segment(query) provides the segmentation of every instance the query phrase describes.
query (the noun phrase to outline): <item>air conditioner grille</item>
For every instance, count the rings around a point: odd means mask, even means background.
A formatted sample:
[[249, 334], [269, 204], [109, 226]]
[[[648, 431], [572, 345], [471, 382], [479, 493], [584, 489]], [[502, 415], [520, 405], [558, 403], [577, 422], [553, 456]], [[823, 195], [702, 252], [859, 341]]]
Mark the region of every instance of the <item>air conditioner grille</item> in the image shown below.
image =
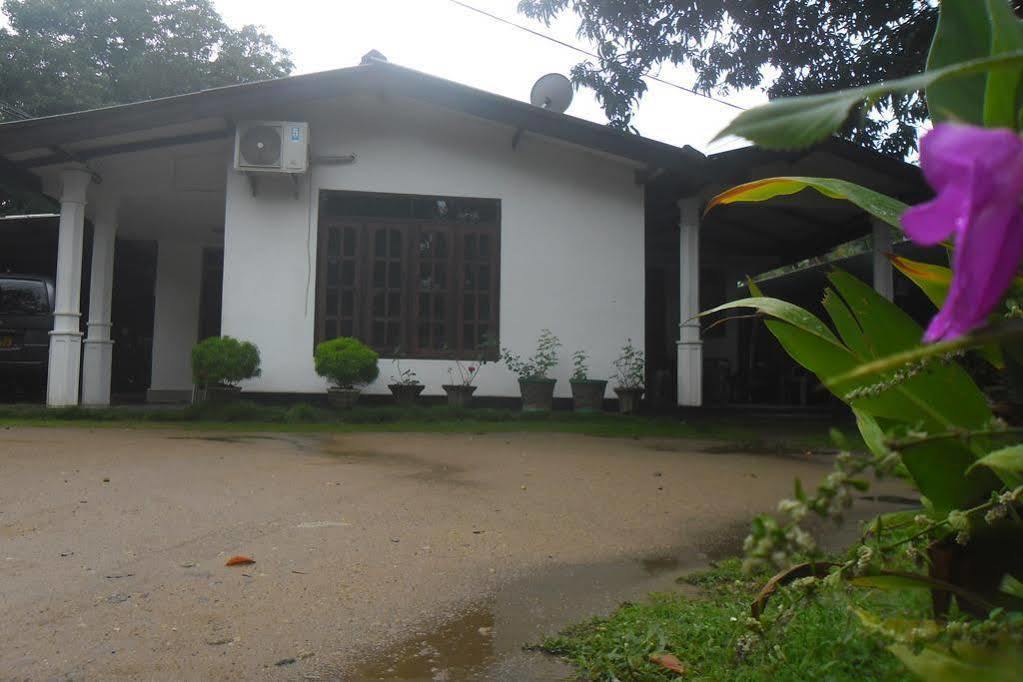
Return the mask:
[[239, 152], [246, 165], [255, 166], [279, 166], [281, 159], [281, 132], [280, 128], [264, 125], [258, 125], [245, 130], [241, 137], [239, 145]]

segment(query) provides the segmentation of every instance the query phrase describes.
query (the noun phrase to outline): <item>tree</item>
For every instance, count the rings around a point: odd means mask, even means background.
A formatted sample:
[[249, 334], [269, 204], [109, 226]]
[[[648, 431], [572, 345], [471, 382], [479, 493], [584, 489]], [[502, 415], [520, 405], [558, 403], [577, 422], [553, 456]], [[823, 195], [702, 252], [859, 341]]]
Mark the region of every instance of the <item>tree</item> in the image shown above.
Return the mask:
[[210, 0], [4, 0], [1, 10], [11, 27], [0, 29], [0, 103], [0, 121], [18, 117], [17, 108], [35, 117], [163, 97], [207, 88], [287, 76], [293, 68], [288, 52], [277, 45], [270, 35], [251, 25], [235, 30], [226, 25]]
[[[763, 87], [771, 98], [828, 92], [922, 72], [937, 19], [937, 0], [520, 0], [519, 11], [548, 23], [563, 13], [572, 12], [579, 18], [579, 35], [597, 43], [599, 63], [583, 62], [572, 68], [573, 82], [594, 88], [613, 126], [628, 129], [632, 110], [647, 88], [641, 74], [663, 63], [692, 66], [696, 73], [696, 90], [725, 93], [733, 89]], [[844, 132], [849, 138], [899, 157], [916, 148], [916, 127], [928, 117], [921, 95], [885, 97], [866, 115], [851, 121]]]

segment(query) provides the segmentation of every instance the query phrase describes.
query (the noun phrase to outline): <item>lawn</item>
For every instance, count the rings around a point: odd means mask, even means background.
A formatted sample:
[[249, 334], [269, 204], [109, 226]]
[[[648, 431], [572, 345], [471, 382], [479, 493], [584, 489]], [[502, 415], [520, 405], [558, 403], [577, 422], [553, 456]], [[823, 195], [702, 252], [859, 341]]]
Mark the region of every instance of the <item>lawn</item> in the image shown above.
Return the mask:
[[615, 414], [576, 414], [571, 412], [531, 413], [505, 409], [455, 409], [444, 406], [403, 408], [399, 407], [361, 407], [341, 413], [305, 404], [292, 405], [288, 407], [242, 402], [227, 404], [211, 404], [176, 407], [129, 406], [97, 409], [76, 407], [52, 409], [35, 405], [0, 405], [0, 426], [61, 426], [139, 428], [176, 428], [210, 430], [298, 432], [430, 432], [439, 433], [556, 432], [608, 437], [698, 438], [726, 441], [743, 451], [782, 452], [828, 447], [830, 443], [830, 422], [722, 417], [704, 417], [688, 421], [672, 417], [630, 416]]
[[741, 575], [737, 558], [720, 563], [715, 569], [679, 579], [699, 588], [697, 596], [685, 596], [679, 593], [652, 594], [643, 603], [626, 603], [607, 618], [598, 618], [576, 625], [532, 648], [566, 658], [584, 679], [631, 681], [683, 678], [653, 663], [650, 656], [666, 652], [676, 655], [685, 668], [684, 679], [712, 681], [807, 680], [914, 680], [885, 647], [885, 642], [861, 626], [852, 608], [866, 608], [881, 614], [924, 613], [928, 605], [924, 592], [889, 593], [847, 590], [828, 593], [796, 609], [794, 617], [784, 625], [769, 626], [763, 639], [753, 638], [747, 647], [749, 606], [766, 577], [751, 578]]

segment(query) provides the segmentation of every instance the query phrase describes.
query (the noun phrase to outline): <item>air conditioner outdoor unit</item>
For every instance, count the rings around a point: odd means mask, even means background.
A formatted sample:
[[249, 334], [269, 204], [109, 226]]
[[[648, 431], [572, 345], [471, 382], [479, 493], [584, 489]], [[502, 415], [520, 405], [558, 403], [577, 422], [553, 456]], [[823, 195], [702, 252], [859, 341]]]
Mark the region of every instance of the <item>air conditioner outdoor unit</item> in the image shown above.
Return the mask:
[[307, 172], [308, 163], [308, 124], [303, 122], [265, 121], [250, 121], [237, 124], [234, 163], [234, 168], [239, 171], [294, 174]]

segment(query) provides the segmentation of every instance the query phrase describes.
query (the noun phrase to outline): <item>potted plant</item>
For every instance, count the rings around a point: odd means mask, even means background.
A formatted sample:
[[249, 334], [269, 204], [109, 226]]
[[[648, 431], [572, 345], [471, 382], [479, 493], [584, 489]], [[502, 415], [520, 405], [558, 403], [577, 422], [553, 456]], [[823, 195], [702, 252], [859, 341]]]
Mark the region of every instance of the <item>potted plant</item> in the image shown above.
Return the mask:
[[553, 406], [553, 393], [556, 381], [547, 375], [558, 363], [558, 351], [561, 346], [560, 340], [547, 329], [543, 329], [538, 339], [535, 354], [526, 360], [506, 349], [502, 350], [502, 358], [510, 370], [518, 376], [524, 411], [550, 411]]
[[240, 381], [260, 375], [260, 357], [257, 347], [250, 342], [238, 340], [229, 336], [206, 338], [193, 347], [191, 357], [193, 381], [199, 387], [200, 399], [212, 402], [224, 402], [232, 400], [242, 391], [241, 387], [237, 385]]
[[613, 365], [615, 369], [614, 378], [617, 385], [613, 388], [619, 399], [619, 409], [622, 414], [629, 414], [635, 412], [639, 406], [639, 402], [645, 390], [644, 386], [645, 376], [645, 363], [643, 353], [633, 346], [629, 338]]
[[314, 352], [315, 370], [317, 374], [328, 379], [331, 385], [328, 391], [328, 400], [331, 405], [340, 409], [350, 409], [355, 403], [361, 391], [360, 387], [374, 381], [379, 373], [378, 354], [358, 340], [350, 337], [340, 337], [317, 344]]
[[476, 357], [464, 364], [461, 360], [456, 359], [454, 368], [449, 367], [447, 371], [452, 383], [441, 385], [447, 395], [449, 407], [463, 408], [468, 406], [477, 387], [473, 385], [479, 374], [480, 369], [488, 362], [487, 355], [491, 350], [496, 348], [496, 344], [486, 336], [477, 351]]
[[587, 363], [588, 357], [586, 351], [579, 349], [573, 355], [573, 372], [570, 379], [570, 383], [573, 400], [573, 409], [578, 412], [598, 412], [602, 410], [607, 380], [591, 379], [588, 374], [589, 370]]
[[[425, 385], [418, 381], [416, 373], [410, 369], [402, 369], [399, 358], [395, 357], [392, 361], [396, 369], [397, 376], [392, 375], [388, 386], [397, 404], [408, 407], [415, 404], [416, 400], [425, 388]], [[400, 354], [400, 348], [394, 352], [396, 356]]]

